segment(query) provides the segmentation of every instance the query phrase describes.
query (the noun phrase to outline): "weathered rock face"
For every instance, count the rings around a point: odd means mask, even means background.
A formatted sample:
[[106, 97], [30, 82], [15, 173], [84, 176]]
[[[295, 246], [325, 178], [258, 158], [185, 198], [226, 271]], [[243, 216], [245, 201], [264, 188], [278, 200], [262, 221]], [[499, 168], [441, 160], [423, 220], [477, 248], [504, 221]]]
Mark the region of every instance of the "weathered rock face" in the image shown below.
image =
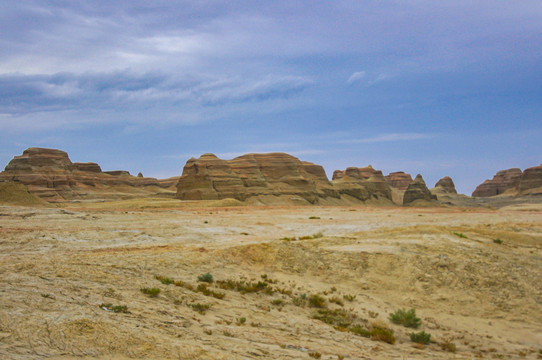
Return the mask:
[[75, 162], [77, 163], [73, 163], [74, 166], [76, 170], [82, 171], [96, 173], [100, 173], [102, 172], [101, 168], [98, 164], [93, 162], [81, 163]]
[[407, 189], [409, 184], [413, 181], [411, 175], [407, 173], [401, 172], [393, 172], [385, 176], [385, 178], [389, 185], [394, 188], [400, 190], [405, 190]]
[[500, 171], [494, 176], [492, 180], [486, 180], [476, 188], [472, 195], [474, 197], [486, 197], [498, 195], [504, 193], [507, 189], [512, 189], [518, 186], [522, 173], [519, 168], [511, 168], [513, 169], [504, 170]]
[[94, 198], [96, 193], [104, 194], [108, 191], [111, 197], [119, 196], [114, 192], [127, 191], [131, 188], [154, 187], [163, 187], [156, 178], [137, 178], [132, 176], [126, 171], [103, 172], [97, 163], [72, 163], [66, 152], [60, 150], [40, 148], [29, 148], [20, 156], [15, 156], [5, 168], [4, 172], [0, 173], [0, 181], [7, 181], [25, 184], [30, 192], [49, 201], [62, 201], [67, 199], [84, 198]]
[[376, 170], [370, 166], [363, 168], [350, 167], [343, 171], [339, 170], [334, 171], [333, 176], [333, 185], [340, 195], [347, 195], [362, 201], [366, 201], [372, 199], [384, 199], [391, 200], [392, 196], [390, 187], [380, 170]]
[[423, 200], [427, 201], [436, 200], [436, 196], [432, 195], [425, 183], [425, 182], [420, 174], [418, 174], [411, 184], [410, 183], [404, 195], [403, 200], [403, 205], [407, 205], [417, 200]]
[[228, 161], [220, 159], [212, 154], [204, 154], [197, 159], [191, 158], [187, 162], [177, 185], [177, 198], [187, 200], [210, 200], [232, 198], [243, 201], [251, 197], [272, 196], [277, 197], [281, 196], [300, 197], [311, 203], [318, 203], [319, 199], [323, 199], [327, 197], [339, 197], [328, 180], [322, 167], [308, 162], [302, 162], [298, 159], [290, 155], [282, 153], [270, 153], [268, 154], [247, 154]]
[[449, 176], [446, 176], [442, 178], [434, 185], [437, 190], [441, 192], [453, 194], [457, 194], [457, 192], [455, 188], [455, 185], [453, 181]]
[[542, 165], [532, 167], [524, 170], [519, 181], [518, 187], [519, 195], [538, 194], [542, 194]]

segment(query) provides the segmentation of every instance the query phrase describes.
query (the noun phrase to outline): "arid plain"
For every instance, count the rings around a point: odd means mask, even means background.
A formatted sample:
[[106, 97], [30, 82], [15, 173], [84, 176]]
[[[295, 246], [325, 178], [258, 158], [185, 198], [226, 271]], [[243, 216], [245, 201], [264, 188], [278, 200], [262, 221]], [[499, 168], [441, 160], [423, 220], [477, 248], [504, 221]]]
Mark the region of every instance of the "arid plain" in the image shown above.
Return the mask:
[[[0, 206], [0, 357], [5, 359], [72, 358], [123, 359], [133, 358], [176, 359], [339, 359], [541, 359], [542, 353], [542, 205], [481, 208], [362, 206], [228, 207], [222, 202], [179, 202], [170, 198], [28, 207]], [[422, 325], [415, 330], [391, 323], [388, 315], [397, 310], [415, 308]], [[391, 328], [396, 340], [392, 345], [367, 333], [374, 328]], [[431, 342], [425, 346], [412, 342], [408, 334], [421, 331], [431, 334]], [[213, 283], [197, 281], [206, 272], [213, 276]], [[143, 293], [144, 288], [161, 290], [155, 297]], [[351, 329], [366, 329], [362, 336]], [[309, 299], [325, 299], [318, 305]]]

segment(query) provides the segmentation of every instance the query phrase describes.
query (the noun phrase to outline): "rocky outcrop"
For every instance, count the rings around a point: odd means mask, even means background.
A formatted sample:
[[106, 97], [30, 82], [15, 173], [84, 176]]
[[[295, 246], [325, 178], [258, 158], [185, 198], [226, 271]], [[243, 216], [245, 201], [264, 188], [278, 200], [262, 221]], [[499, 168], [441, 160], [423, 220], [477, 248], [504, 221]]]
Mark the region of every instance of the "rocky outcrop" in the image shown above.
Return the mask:
[[393, 172], [385, 176], [385, 178], [389, 185], [394, 188], [400, 190], [405, 190], [407, 189], [409, 184], [413, 181], [411, 175], [407, 173], [401, 172]]
[[476, 188], [472, 195], [474, 197], [488, 197], [503, 194], [506, 190], [517, 188], [517, 187], [522, 176], [522, 171], [518, 168], [514, 168], [510, 169], [504, 170], [498, 172], [491, 180], [486, 180]]
[[457, 194], [457, 193], [454, 182], [453, 181], [450, 176], [446, 176], [442, 178], [435, 184], [435, 188], [437, 192], [447, 193], [452, 194]]
[[158, 191], [163, 185], [155, 178], [139, 178], [132, 176], [126, 171], [116, 171], [102, 172], [101, 167], [95, 163], [72, 163], [66, 152], [54, 149], [38, 148], [30, 148], [24, 151], [22, 155], [14, 157], [0, 174], [0, 181], [6, 181], [24, 184], [30, 193], [50, 201], [61, 201], [74, 199], [97, 198], [104, 197], [109, 198], [126, 197], [132, 188], [140, 193], [142, 188], [149, 188], [144, 191]]
[[384, 199], [392, 201], [392, 195], [390, 187], [380, 170], [376, 170], [370, 165], [363, 168], [350, 167], [344, 170], [336, 170], [333, 174], [333, 185], [341, 196], [347, 195], [363, 202], [373, 199], [378, 200]]
[[326, 198], [339, 196], [327, 178], [321, 166], [302, 161], [290, 155], [282, 153], [270, 153], [268, 154], [248, 154], [229, 160], [221, 160], [213, 154], [204, 154], [197, 159], [193, 157], [187, 161], [177, 185], [177, 198], [185, 200], [213, 200], [231, 198], [243, 201], [252, 198], [277, 197], [299, 198], [309, 203], [315, 204]]
[[425, 183], [422, 176], [418, 174], [411, 184], [410, 183], [404, 195], [403, 200], [403, 205], [407, 205], [412, 203], [418, 200], [422, 200], [427, 201], [436, 200], [436, 196], [432, 195]]
[[520, 178], [519, 183], [517, 187], [519, 195], [542, 195], [542, 165], [532, 167], [524, 170]]

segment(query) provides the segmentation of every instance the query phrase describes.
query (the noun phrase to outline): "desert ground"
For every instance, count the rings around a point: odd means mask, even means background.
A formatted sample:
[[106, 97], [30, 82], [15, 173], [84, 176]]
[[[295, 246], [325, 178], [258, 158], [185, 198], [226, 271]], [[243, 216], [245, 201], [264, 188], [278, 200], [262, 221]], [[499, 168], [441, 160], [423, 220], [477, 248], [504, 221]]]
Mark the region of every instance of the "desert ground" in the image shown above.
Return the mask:
[[[66, 359], [85, 358], [108, 359], [448, 359], [541, 359], [542, 351], [542, 207], [466, 208], [339, 207], [226, 207], [224, 203], [184, 202], [158, 198], [148, 202], [126, 201], [34, 207], [0, 206], [0, 359]], [[415, 330], [390, 322], [389, 314], [400, 309], [414, 309], [422, 324]], [[393, 331], [395, 344], [379, 340], [370, 330], [386, 328]], [[422, 331], [432, 335], [427, 345], [412, 342], [408, 334]], [[153, 287], [161, 291], [153, 296]]]

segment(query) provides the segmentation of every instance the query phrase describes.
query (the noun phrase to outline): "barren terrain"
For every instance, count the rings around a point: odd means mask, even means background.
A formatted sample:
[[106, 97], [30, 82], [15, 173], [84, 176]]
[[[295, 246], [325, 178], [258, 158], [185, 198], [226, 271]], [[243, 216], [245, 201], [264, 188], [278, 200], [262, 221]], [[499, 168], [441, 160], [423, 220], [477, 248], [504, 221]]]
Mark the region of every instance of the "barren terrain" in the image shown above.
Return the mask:
[[[113, 203], [75, 204], [56, 207], [0, 206], [0, 359], [75, 358], [122, 359], [312, 359], [462, 359], [483, 358], [532, 359], [542, 358], [542, 208], [538, 205], [497, 209], [474, 209], [371, 207], [213, 207], [224, 203], [185, 203], [181, 208], [174, 200], [165, 199], [147, 203], [131, 201]], [[389, 322], [390, 312], [415, 308], [422, 325], [416, 330]], [[384, 326], [393, 330], [396, 342], [391, 344], [350, 331], [355, 324], [368, 330]], [[431, 334], [431, 343], [425, 346], [412, 343], [408, 334], [421, 331]], [[318, 309], [310, 300], [316, 293], [326, 301]], [[212, 274], [213, 283], [198, 282], [198, 275]], [[143, 288], [161, 289], [155, 298], [142, 292]]]

